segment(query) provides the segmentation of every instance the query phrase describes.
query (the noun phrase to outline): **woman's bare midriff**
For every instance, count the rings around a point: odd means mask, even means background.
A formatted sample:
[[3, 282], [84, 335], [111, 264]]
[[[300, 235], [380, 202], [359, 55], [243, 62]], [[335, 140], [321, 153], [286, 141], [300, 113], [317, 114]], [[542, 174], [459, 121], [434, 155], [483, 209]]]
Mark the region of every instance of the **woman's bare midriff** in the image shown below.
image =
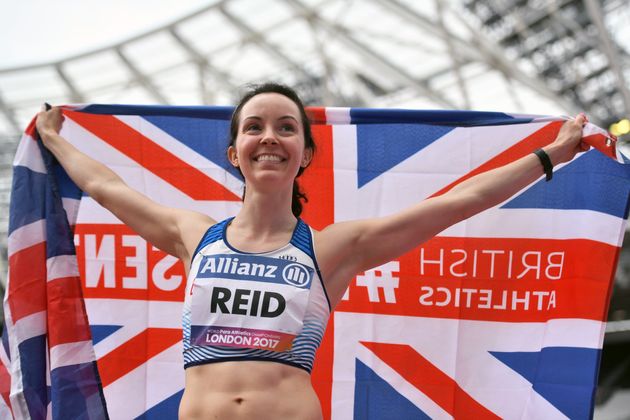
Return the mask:
[[231, 361], [199, 365], [187, 368], [185, 372], [185, 389], [179, 409], [180, 420], [207, 419], [227, 419], [231, 420], [248, 419], [285, 419], [318, 420], [322, 419], [320, 403], [311, 383], [310, 375], [302, 369], [276, 362], [258, 361]]

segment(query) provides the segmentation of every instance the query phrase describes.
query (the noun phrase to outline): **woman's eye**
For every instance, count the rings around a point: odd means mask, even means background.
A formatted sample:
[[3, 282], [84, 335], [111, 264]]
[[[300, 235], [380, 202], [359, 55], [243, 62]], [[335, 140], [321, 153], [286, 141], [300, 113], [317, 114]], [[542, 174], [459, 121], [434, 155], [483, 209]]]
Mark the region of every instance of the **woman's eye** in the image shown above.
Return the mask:
[[252, 124], [247, 126], [245, 131], [249, 132], [250, 131], [258, 131], [260, 130], [260, 126], [257, 124]]
[[295, 132], [295, 127], [293, 125], [289, 124], [286, 124], [281, 126], [281, 130], [287, 132]]

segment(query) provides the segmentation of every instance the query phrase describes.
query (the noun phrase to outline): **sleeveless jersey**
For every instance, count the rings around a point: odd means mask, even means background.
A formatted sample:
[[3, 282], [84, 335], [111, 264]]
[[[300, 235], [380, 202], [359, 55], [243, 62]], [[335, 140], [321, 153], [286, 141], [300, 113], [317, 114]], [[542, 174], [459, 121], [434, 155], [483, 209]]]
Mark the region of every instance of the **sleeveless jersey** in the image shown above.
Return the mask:
[[279, 362], [301, 368], [310, 373], [315, 353], [321, 342], [330, 313], [330, 302], [323, 284], [313, 249], [312, 230], [299, 218], [289, 244], [276, 250], [262, 253], [248, 253], [237, 250], [227, 242], [226, 230], [232, 218], [211, 226], [203, 237], [193, 256], [187, 283], [183, 314], [183, 342], [185, 367], [214, 362], [244, 360], [262, 360]]

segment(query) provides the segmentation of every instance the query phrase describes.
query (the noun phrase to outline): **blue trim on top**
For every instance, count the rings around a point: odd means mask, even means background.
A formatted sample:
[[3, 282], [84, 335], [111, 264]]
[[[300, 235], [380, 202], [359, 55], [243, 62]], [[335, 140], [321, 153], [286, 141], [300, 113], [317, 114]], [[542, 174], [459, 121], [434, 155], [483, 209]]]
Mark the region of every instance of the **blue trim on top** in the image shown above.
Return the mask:
[[265, 253], [260, 253], [248, 252], [242, 251], [232, 246], [229, 242], [227, 238], [227, 228], [234, 218], [235, 217], [231, 217], [227, 219], [223, 222], [227, 222], [222, 226], [222, 239], [227, 247], [233, 251], [238, 253], [251, 255], [254, 254], [263, 254]]
[[311, 239], [310, 230], [306, 224], [301, 220], [303, 219], [298, 219], [296, 227], [291, 238], [290, 243], [314, 259], [313, 250], [311, 244]]
[[351, 124], [378, 124], [401, 123], [415, 123], [446, 126], [457, 126], [464, 127], [494, 125], [517, 124], [531, 122], [533, 118], [521, 117], [517, 118], [504, 113], [496, 112], [488, 112], [445, 110], [418, 110], [396, 109], [384, 109], [350, 108]]
[[298, 219], [298, 225], [297, 225], [290, 243], [307, 254], [312, 259], [328, 304], [329, 312], [332, 312], [332, 307], [328, 293], [315, 255], [313, 238], [310, 227], [301, 219]]
[[222, 238], [223, 227], [227, 222], [231, 221], [232, 217], [221, 222], [215, 224], [209, 227], [202, 237], [191, 258], [191, 265], [193, 260], [201, 249], [209, 244], [217, 241]]
[[158, 105], [133, 105], [111, 104], [92, 104], [76, 110], [78, 112], [94, 114], [113, 115], [128, 115], [151, 116], [175, 116], [193, 118], [200, 118], [222, 120], [230, 121], [234, 108], [231, 106], [180, 106]]
[[184, 364], [184, 369], [187, 369], [191, 367], [207, 364], [224, 362], [235, 361], [260, 361], [280, 363], [286, 365], [301, 369], [305, 371], [309, 374], [311, 374], [312, 368], [302, 365], [298, 363], [282, 359], [277, 359], [268, 357], [260, 356], [235, 356], [233, 357], [223, 357], [219, 359], [212, 359], [200, 360], [187, 363]]
[[293, 239], [300, 224], [300, 218], [294, 228], [291, 239], [288, 243], [277, 248], [272, 250], [260, 252], [248, 252], [238, 249], [230, 244], [227, 238], [227, 226], [230, 224], [234, 217], [231, 217], [225, 221], [229, 223], [226, 223], [223, 228], [222, 234], [222, 238], [227, 247], [233, 251], [239, 253], [246, 255], [263, 255], [271, 253], [278, 251], [288, 245], [292, 243]]

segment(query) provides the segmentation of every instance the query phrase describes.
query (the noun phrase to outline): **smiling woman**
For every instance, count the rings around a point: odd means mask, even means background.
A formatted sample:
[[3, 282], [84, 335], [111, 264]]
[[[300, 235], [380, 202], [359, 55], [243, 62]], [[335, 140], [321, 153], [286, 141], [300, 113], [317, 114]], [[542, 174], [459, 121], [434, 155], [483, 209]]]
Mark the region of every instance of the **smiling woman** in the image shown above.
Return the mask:
[[330, 314], [356, 274], [389, 261], [411, 250], [446, 228], [503, 201], [551, 170], [550, 166], [571, 160], [577, 152], [588, 148], [582, 141], [583, 114], [564, 124], [553, 143], [505, 166], [472, 177], [443, 194], [427, 199], [404, 210], [385, 217], [332, 224], [320, 231], [313, 230], [300, 219], [303, 195], [296, 180], [311, 162], [315, 148], [308, 119], [301, 101], [290, 88], [275, 84], [266, 84], [254, 88], [241, 100], [232, 117], [230, 142], [227, 152], [229, 160], [243, 175], [246, 187], [242, 207], [235, 217], [218, 222], [205, 214], [162, 206], [127, 186], [114, 172], [80, 152], [58, 134], [63, 118], [59, 108], [38, 114], [37, 127], [44, 144], [57, 158], [73, 181], [84, 191], [149, 242], [183, 261], [187, 276], [183, 318], [183, 339], [185, 371], [185, 389], [178, 412], [181, 419], [320, 419], [322, 412], [309, 375]]
[[[236, 152], [236, 141], [240, 130], [254, 138], [264, 130], [263, 115], [247, 114], [242, 118], [244, 107], [252, 100], [254, 101], [248, 108], [258, 105], [265, 114], [277, 114], [275, 124], [272, 120], [272, 132], [266, 134], [273, 134], [273, 129], [279, 132], [278, 138], [289, 138], [295, 143], [302, 143], [304, 148], [304, 156], [293, 182], [293, 186], [291, 206], [294, 216], [299, 217], [302, 211], [302, 200], [307, 201], [306, 195], [301, 191], [297, 179], [308, 166], [315, 152], [316, 147], [311, 130], [310, 122], [306, 114], [304, 106], [297, 94], [286, 86], [268, 83], [256, 87], [245, 95], [237, 106], [232, 116], [230, 128], [230, 141], [228, 149], [228, 156], [231, 162], [243, 175], [242, 170], [238, 163], [238, 156]], [[272, 153], [262, 154], [257, 157], [258, 161], [262, 160], [270, 161], [276, 159], [286, 161], [286, 157]], [[268, 105], [260, 98], [254, 98], [259, 95], [269, 99]], [[267, 137], [267, 141], [271, 143], [275, 142], [275, 136]], [[247, 196], [247, 189], [244, 190], [243, 199]], [[296, 141], [296, 137], [302, 137], [302, 141]], [[250, 113], [255, 110], [245, 109]], [[276, 105], [282, 107], [275, 110]], [[277, 153], [272, 145], [269, 149], [273, 149]]]

